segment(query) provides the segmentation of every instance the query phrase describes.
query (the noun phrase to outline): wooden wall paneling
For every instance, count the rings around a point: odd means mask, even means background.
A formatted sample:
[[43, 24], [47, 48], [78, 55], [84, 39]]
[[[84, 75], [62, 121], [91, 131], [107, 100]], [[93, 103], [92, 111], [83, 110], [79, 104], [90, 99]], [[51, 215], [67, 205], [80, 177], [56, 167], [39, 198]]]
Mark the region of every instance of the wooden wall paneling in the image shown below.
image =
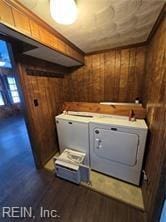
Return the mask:
[[[77, 88], [80, 84], [81, 88], [80, 86], [80, 91], [81, 93], [77, 95], [79, 100], [83, 99], [81, 100], [85, 101], [89, 99], [88, 96], [89, 98], [89, 90], [88, 92], [87, 87], [88, 84], [89, 86], [89, 75], [86, 75], [85, 71], [85, 67], [84, 66], [81, 70], [80, 68], [80, 75], [79, 75], [80, 77], [78, 82], [78, 77], [77, 79], [76, 77], [78, 86], [75, 86], [76, 90], [78, 89]], [[76, 91], [73, 91], [73, 95], [74, 94]], [[87, 85], [86, 84], [87, 83], [88, 83]]]
[[60, 52], [66, 53], [66, 45], [62, 40], [58, 39], [57, 40], [57, 44], [58, 48], [62, 51]]
[[52, 133], [52, 124], [54, 124], [54, 119], [52, 118], [50, 109], [52, 109], [52, 107], [50, 101], [51, 94], [49, 98], [47, 95], [48, 93], [48, 83], [47, 85], [48, 78], [44, 77], [36, 77], [36, 82], [34, 86], [35, 87], [38, 89], [36, 93], [36, 96], [39, 102], [39, 106], [37, 107], [38, 111], [39, 127], [39, 134], [41, 138], [41, 142], [40, 146], [41, 150], [44, 155], [42, 155], [42, 163], [46, 162], [55, 151], [55, 144], [53, 141], [54, 137], [55, 139], [55, 134], [53, 138], [53, 134], [54, 130]]
[[39, 25], [31, 19], [30, 20], [30, 24], [31, 34], [33, 38], [37, 40], [41, 39], [40, 34]]
[[122, 50], [121, 53], [121, 66], [120, 81], [120, 87], [119, 85], [120, 91], [119, 96], [122, 102], [123, 101], [129, 101], [126, 94], [127, 86], [128, 73], [129, 69], [129, 49], [124, 49], [126, 50]]
[[[47, 143], [51, 145], [50, 146], [51, 151], [52, 152], [48, 153], [48, 158], [50, 158], [50, 153], [51, 153], [51, 156], [55, 151], [55, 122], [54, 117], [56, 114], [56, 109], [53, 109], [52, 102], [51, 98], [52, 98], [53, 95], [54, 97], [54, 91], [51, 93], [50, 94], [49, 87], [49, 78], [47, 78], [46, 81], [44, 81], [45, 84], [44, 85], [45, 89], [48, 89], [46, 90], [45, 91], [45, 96], [46, 100], [45, 103], [45, 107], [47, 111], [46, 120], [49, 124], [49, 128], [46, 128], [47, 134], [48, 132], [47, 141], [48, 139]], [[57, 87], [56, 83], [55, 82], [55, 87]], [[50, 85], [52, 85], [51, 83]]]
[[[117, 95], [117, 90], [119, 87], [117, 86], [120, 86], [116, 84], [116, 71], [115, 73], [116, 65], [116, 59], [117, 61], [116, 54], [116, 50], [114, 50], [112, 56], [112, 60], [111, 58], [112, 62], [110, 63], [112, 63], [111, 67], [112, 65], [112, 81], [111, 86], [108, 86], [113, 89], [112, 94], [111, 96], [113, 101], [116, 101]], [[106, 78], [105, 83], [107, 80]]]
[[[155, 209], [154, 213], [153, 214], [154, 221], [159, 221], [161, 216], [161, 213], [163, 209], [163, 205], [165, 200], [165, 195], [162, 194], [165, 194], [166, 190], [166, 173], [165, 175], [166, 169], [166, 149], [164, 150], [163, 151], [162, 156], [163, 156], [161, 164], [161, 171], [159, 183], [156, 189], [157, 196], [156, 194], [155, 199], [154, 203], [155, 201], [155, 203], [153, 207], [153, 209]], [[163, 134], [164, 136], [162, 140], [162, 142], [166, 141], [166, 130], [165, 128], [165, 133]]]
[[[79, 78], [80, 84], [82, 87], [81, 92], [83, 93], [79, 94], [78, 92], [78, 101], [89, 101], [90, 99], [90, 91], [91, 87], [90, 83], [91, 85], [90, 78], [92, 73], [91, 73], [90, 69], [91, 65], [91, 61], [86, 58], [88, 57], [85, 57], [86, 65], [83, 67], [79, 69], [80, 73]], [[72, 79], [73, 78], [75, 77], [76, 81], [78, 79], [77, 72], [76, 70], [76, 75], [72, 75]], [[76, 95], [77, 90], [77, 88], [76, 88], [75, 92], [73, 91], [73, 96], [74, 94], [75, 93]], [[73, 100], [73, 101], [77, 101], [77, 100]], [[72, 80], [71, 83], [72, 85]]]
[[[84, 66], [82, 67], [77, 69], [76, 72], [79, 75], [69, 75], [65, 77], [66, 79], [65, 90], [67, 93], [68, 94], [67, 97], [69, 101], [76, 101], [81, 99], [84, 100], [84, 97], [87, 97], [87, 94], [83, 79], [88, 77], [84, 75]], [[72, 72], [75, 73], [75, 72], [76, 71]]]
[[[31, 79], [31, 82], [33, 90], [33, 94], [34, 98], [38, 100], [39, 105], [36, 107], [35, 108], [37, 112], [37, 120], [38, 124], [37, 129], [38, 127], [38, 133], [40, 144], [39, 143], [40, 147], [39, 147], [41, 154], [41, 162], [44, 163], [48, 158], [49, 157], [48, 154], [50, 152], [50, 148], [49, 137], [48, 138], [49, 132], [49, 128], [47, 129], [45, 129], [49, 126], [50, 127], [48, 121], [47, 123], [48, 109], [49, 109], [48, 107], [47, 100], [45, 96], [45, 89], [46, 91], [44, 84], [44, 77], [35, 77]], [[47, 143], [47, 147], [46, 149], [46, 145]]]
[[72, 99], [69, 101], [90, 101], [94, 100], [95, 102], [98, 101], [103, 101], [104, 95], [104, 56], [103, 54], [95, 56], [85, 57], [86, 64], [82, 67], [77, 70], [75, 70], [71, 76], [70, 80], [71, 82], [70, 92]]
[[[90, 101], [90, 86], [91, 88], [90, 84], [91, 68], [92, 64], [91, 66], [91, 62], [87, 62], [90, 61], [87, 56], [86, 58], [85, 56], [86, 66], [83, 67], [83, 69], [81, 68], [80, 70], [84, 70], [83, 71], [83, 75], [82, 77], [84, 80], [80, 82], [84, 82], [82, 83], [83, 85], [83, 98], [80, 98], [79, 101]], [[77, 79], [77, 74], [75, 76]], [[77, 101], [76, 99], [75, 101]], [[72, 82], [71, 83], [72, 85]]]
[[120, 74], [121, 72], [120, 65], [121, 67], [121, 51], [117, 50], [113, 50], [109, 52], [106, 52], [105, 54], [104, 71], [104, 101], [118, 101], [119, 95]]
[[85, 65], [82, 67], [75, 70], [70, 74], [72, 76], [68, 80], [70, 79], [70, 86], [68, 90], [69, 95], [66, 101], [71, 101], [98, 102], [102, 101], [123, 102], [133, 102], [137, 96], [141, 98], [142, 92], [142, 83], [144, 76], [145, 61], [145, 57], [146, 47], [137, 47], [139, 48], [120, 49], [112, 50], [98, 54], [93, 55], [89, 55], [85, 57]]
[[[35, 65], [28, 62], [28, 60], [23, 62], [22, 60], [19, 64], [19, 74], [21, 81], [23, 92], [25, 99], [26, 109], [28, 117], [28, 120], [30, 128], [29, 132], [32, 139], [32, 144], [34, 144], [34, 148], [33, 151], [35, 154], [38, 168], [39, 167], [43, 166], [48, 160], [58, 149], [56, 134], [55, 123], [55, 115], [59, 114], [62, 109], [63, 99], [64, 98], [63, 93], [63, 78], [50, 77], [34, 76], [27, 75], [26, 70], [26, 66], [34, 70], [42, 69], [49, 72], [54, 70], [54, 66], [52, 64], [44, 62], [36, 60]], [[34, 99], [38, 99], [38, 106], [34, 106]]]
[[114, 83], [115, 61], [116, 57], [115, 52], [116, 54], [115, 50], [112, 50], [112, 51], [105, 53], [104, 58], [104, 101], [116, 101], [115, 99], [114, 90], [115, 86]]
[[[84, 73], [83, 75], [84, 71], [83, 73], [84, 68], [80, 69], [78, 71], [78, 78], [75, 78], [75, 76], [72, 77], [72, 87], [71, 85], [72, 92], [71, 92], [73, 96], [74, 94], [74, 99], [76, 99], [80, 100], [81, 97], [83, 99], [85, 95], [84, 81], [82, 81], [82, 77], [84, 80]], [[78, 89], [78, 93], [74, 93], [77, 91]]]
[[[149, 43], [147, 53], [146, 76], [144, 83], [144, 88], [145, 94], [143, 98], [143, 102], [147, 109], [147, 120], [149, 128], [149, 142], [147, 148], [147, 154], [145, 158], [145, 170], [147, 174], [148, 178], [148, 183], [144, 183], [142, 188], [145, 205], [147, 209], [148, 215], [148, 220], [150, 222], [159, 220], [159, 218], [156, 219], [155, 214], [155, 207], [160, 205], [160, 203], [154, 203], [157, 198], [158, 194], [159, 196], [158, 190], [161, 173], [164, 154], [166, 147], [166, 136], [165, 138], [166, 130], [165, 128], [166, 124], [166, 62], [165, 54], [166, 50], [166, 21], [164, 16], [163, 19], [158, 29], [153, 37]], [[163, 195], [164, 198], [164, 194], [159, 194]]]
[[[104, 54], [100, 54], [99, 56], [95, 55], [94, 57], [93, 68], [94, 72], [93, 73], [94, 77], [97, 73], [97, 80], [96, 85], [97, 83], [96, 94], [95, 92], [95, 88], [94, 91], [94, 97], [92, 98], [95, 98], [95, 93], [96, 95], [96, 102], [99, 102], [104, 100]], [[94, 88], [96, 87], [94, 83]]]
[[[43, 27], [39, 27], [40, 39], [41, 42], [45, 45], [47, 45], [54, 48], [54, 47], [58, 47], [56, 48], [60, 49], [60, 45], [57, 44], [57, 41], [55, 41], [55, 37], [44, 28]], [[63, 52], [64, 54], [64, 51]]]
[[[44, 156], [47, 156], [48, 149], [47, 148], [45, 152], [43, 147], [46, 141], [44, 136], [46, 136], [45, 133], [45, 127], [42, 127], [44, 122], [46, 125], [45, 119], [45, 115], [43, 111], [42, 105], [43, 103], [40, 97], [41, 93], [42, 95], [42, 89], [43, 91], [41, 84], [40, 87], [41, 91], [40, 93], [37, 79], [39, 77], [34, 77], [32, 78], [28, 78], [29, 80], [29, 85], [31, 93], [31, 97], [32, 101], [31, 102], [31, 106], [33, 106], [33, 111], [32, 115], [34, 115], [35, 116], [34, 121], [35, 131], [36, 136], [35, 141], [36, 139], [38, 143], [37, 146], [38, 151], [39, 149], [39, 154], [41, 165], [43, 162]], [[35, 107], [34, 104], [34, 99], [37, 99], [39, 104], [39, 106]]]
[[41, 167], [42, 163], [41, 162], [41, 158], [39, 150], [38, 139], [36, 139], [38, 135], [38, 131], [37, 131], [35, 123], [35, 119], [37, 118], [36, 112], [32, 103], [33, 101], [33, 97], [31, 94], [32, 90], [31, 89], [31, 84], [30, 86], [28, 79], [31, 77], [28, 77], [26, 78], [24, 66], [20, 63], [17, 63], [19, 79], [21, 84], [21, 88], [24, 96], [25, 108], [25, 112], [27, 119], [26, 118], [27, 128], [28, 130], [32, 148], [32, 150], [35, 162], [37, 167]]
[[73, 85], [72, 83], [71, 85], [71, 75], [67, 74], [69, 75], [65, 75], [64, 78], [63, 85], [63, 89], [65, 101], [70, 101], [71, 102], [73, 98], [73, 93], [72, 95], [73, 91], [72, 93]]
[[[51, 98], [54, 97], [54, 92], [53, 90], [51, 94], [51, 90], [50, 92], [49, 88], [52, 84], [51, 83], [49, 87], [50, 78], [49, 80], [47, 77], [47, 82], [44, 83], [46, 83], [45, 87], [47, 87], [46, 94], [46, 98], [48, 102], [49, 100], [48, 109], [48, 115], [47, 120], [49, 123], [49, 131], [50, 131], [48, 136], [49, 140], [49, 144], [52, 144], [52, 146], [50, 145], [52, 147], [50, 147], [52, 151], [51, 152], [51, 156], [55, 151], [55, 143], [57, 147], [56, 139], [55, 136], [56, 138], [55, 131], [55, 121], [54, 117], [57, 113], [57, 108], [53, 106]], [[54, 83], [55, 84], [54, 86], [59, 88], [56, 83], [55, 81]], [[50, 155], [49, 153], [48, 156]]]
[[133, 86], [135, 89], [137, 93], [135, 94], [135, 98], [137, 97], [141, 98], [140, 99], [142, 103], [142, 97], [144, 97], [145, 96], [142, 87], [145, 80], [145, 71], [146, 61], [146, 57], [147, 47], [139, 47], [138, 49], [137, 47], [136, 54], [136, 71], [135, 69], [136, 83], [138, 83], [133, 85]]
[[[26, 89], [30, 92], [26, 95], [30, 97], [29, 99], [30, 99], [27, 109], [28, 108], [29, 110], [30, 108], [32, 113], [31, 114], [33, 117], [33, 125], [34, 127], [32, 132], [31, 133], [35, 135], [35, 139], [34, 137], [36, 147], [37, 153], [41, 165], [43, 162], [43, 145], [42, 136], [45, 134], [43, 133], [44, 129], [43, 127], [40, 129], [41, 126], [44, 121], [41, 116], [41, 106], [35, 107], [34, 104], [34, 99], [38, 99], [39, 104], [41, 105], [40, 103], [39, 92], [37, 84], [37, 79], [34, 77], [30, 77], [29, 75], [27, 79], [26, 76], [25, 77], [25, 81], [29, 82], [28, 83], [28, 88]], [[25, 75], [26, 75], [26, 70], [24, 74]]]
[[53, 85], [51, 90], [54, 89], [54, 97], [52, 97], [53, 103], [56, 108], [56, 114], [58, 114], [62, 112], [62, 107], [64, 100], [64, 92], [63, 90], [64, 78], [62, 82], [61, 79], [56, 79], [55, 82], [56, 80], [56, 85], [59, 90], [55, 90], [55, 89]]
[[132, 101], [132, 98], [136, 98], [135, 93], [135, 89], [137, 89], [137, 80], [135, 75], [136, 67], [136, 49], [131, 48], [129, 51], [129, 59], [128, 76], [127, 80], [126, 95], [126, 100]]
[[72, 90], [71, 94], [72, 94], [74, 98], [74, 102], [76, 99], [76, 101], [81, 99], [83, 100], [86, 94], [84, 86], [84, 81], [83, 82], [82, 78], [84, 79], [84, 71], [83, 73], [84, 68], [80, 68], [82, 69], [79, 69], [77, 74], [78, 74], [77, 78], [78, 77], [77, 79], [76, 76], [72, 76], [72, 84], [71, 88]]
[[[88, 62], [91, 64], [89, 64], [91, 68], [91, 69], [89, 73], [89, 82], [87, 82], [87, 84], [89, 87], [89, 92], [88, 99], [89, 97], [89, 102], [92, 101], [93, 98], [94, 102], [96, 102], [96, 94], [94, 92], [95, 89], [96, 91], [95, 87], [97, 87], [97, 81], [98, 81], [97, 77], [97, 73], [94, 72], [94, 67], [95, 69], [93, 62], [95, 62], [93, 55], [92, 55], [89, 60]], [[75, 76], [76, 78], [78, 77], [76, 76]], [[82, 79], [79, 80], [82, 81]], [[82, 99], [78, 100], [81, 101], [81, 100]], [[95, 98], [94, 96], [95, 94]]]
[[13, 18], [14, 18], [14, 22], [16, 29], [28, 35], [29, 36], [31, 36], [31, 32], [29, 20], [28, 16], [25, 16], [27, 15], [21, 13], [21, 12], [14, 8], [12, 8]]
[[63, 89], [65, 97], [65, 100], [70, 101], [70, 102], [73, 101], [74, 97], [73, 93], [75, 85], [74, 83], [75, 83], [72, 78], [73, 78], [74, 74], [73, 76], [71, 75], [66, 75], [64, 78], [64, 82]]
[[[90, 96], [91, 84], [90, 86], [91, 75], [93, 74], [92, 71], [92, 64], [91, 60], [92, 62], [92, 57], [90, 57], [86, 56], [85, 58], [85, 62], [86, 66], [84, 68], [84, 76], [86, 76], [86, 78], [84, 80], [84, 85], [85, 89], [86, 97], [84, 101], [86, 102], [86, 101], [90, 102], [91, 100]], [[77, 78], [77, 73], [75, 75]], [[75, 101], [77, 101], [76, 99]], [[79, 101], [81, 101], [80, 99]]]
[[119, 101], [120, 87], [119, 89], [120, 81], [121, 65], [121, 52], [120, 50], [116, 50], [116, 55], [115, 70], [115, 82], [116, 88], [115, 86], [115, 91], [114, 96], [115, 94], [114, 101]]
[[50, 45], [50, 44], [49, 32], [45, 29], [43, 27], [39, 26], [40, 40], [43, 44], [47, 44], [47, 42], [49, 42], [48, 44]]
[[3, 1], [0, 1], [0, 12], [1, 10], [0, 17], [0, 21], [2, 21], [12, 26], [14, 26], [14, 20], [12, 12], [12, 10], [11, 6], [10, 6]]

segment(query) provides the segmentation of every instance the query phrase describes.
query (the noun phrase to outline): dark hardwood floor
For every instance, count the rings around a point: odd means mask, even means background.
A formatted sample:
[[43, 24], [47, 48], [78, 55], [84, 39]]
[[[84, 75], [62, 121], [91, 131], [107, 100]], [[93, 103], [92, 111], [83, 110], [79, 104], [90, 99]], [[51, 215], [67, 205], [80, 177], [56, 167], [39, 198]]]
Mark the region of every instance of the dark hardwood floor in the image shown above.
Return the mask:
[[[25, 127], [23, 118], [11, 118], [0, 123], [0, 221], [37, 221], [50, 221], [73, 222], [144, 222], [144, 215], [141, 211], [108, 198], [85, 188], [54, 177], [51, 173], [44, 170], [36, 170], [35, 167]], [[35, 219], [26, 218], [24, 219], [16, 219], [2, 218], [2, 206], [14, 206], [28, 207], [32, 206]], [[58, 211], [59, 219], [51, 218], [42, 219], [39, 217], [40, 213], [40, 207], [42, 206], [46, 209], [52, 210], [53, 209]]]

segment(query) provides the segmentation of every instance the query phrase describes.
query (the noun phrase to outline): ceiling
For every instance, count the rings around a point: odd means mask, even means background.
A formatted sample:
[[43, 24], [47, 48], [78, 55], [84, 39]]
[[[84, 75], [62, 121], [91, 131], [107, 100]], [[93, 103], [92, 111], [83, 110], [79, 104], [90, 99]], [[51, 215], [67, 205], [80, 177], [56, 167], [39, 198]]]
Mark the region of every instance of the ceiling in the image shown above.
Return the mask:
[[58, 31], [78, 47], [87, 53], [89, 52], [118, 47], [141, 42], [146, 41], [149, 34], [166, 0], [77, 0], [77, 2], [79, 13], [77, 20], [74, 24], [66, 26], [57, 24], [50, 16], [49, 7], [49, 0], [19, 0], [19, 2], [23, 4], [41, 18]]

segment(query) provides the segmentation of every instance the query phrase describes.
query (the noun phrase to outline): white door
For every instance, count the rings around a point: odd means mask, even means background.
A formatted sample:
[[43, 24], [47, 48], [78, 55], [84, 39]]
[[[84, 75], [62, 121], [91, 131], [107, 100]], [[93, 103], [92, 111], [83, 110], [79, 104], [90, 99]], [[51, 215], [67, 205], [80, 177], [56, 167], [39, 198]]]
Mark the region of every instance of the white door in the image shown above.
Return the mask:
[[94, 141], [94, 148], [93, 146], [94, 151], [97, 156], [111, 161], [118, 162], [122, 164], [130, 166], [134, 166], [136, 164], [137, 160], [137, 154], [139, 138], [137, 134], [134, 134], [121, 131], [117, 131], [117, 129], [113, 128], [113, 130], [109, 129], [95, 128], [93, 132], [94, 136], [93, 135]]

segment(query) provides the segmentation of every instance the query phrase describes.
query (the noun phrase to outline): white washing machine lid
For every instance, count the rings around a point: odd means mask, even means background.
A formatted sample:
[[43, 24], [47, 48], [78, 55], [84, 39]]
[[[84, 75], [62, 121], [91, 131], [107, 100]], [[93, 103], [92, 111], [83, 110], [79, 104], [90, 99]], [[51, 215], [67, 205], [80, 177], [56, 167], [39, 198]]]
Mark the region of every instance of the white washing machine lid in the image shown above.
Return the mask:
[[78, 115], [79, 116], [68, 114], [61, 114], [55, 117], [57, 119], [55, 120], [60, 120], [73, 121], [85, 123], [89, 123], [92, 118], [93, 120], [93, 117], [86, 116], [82, 116]]
[[90, 123], [105, 124], [105, 125], [109, 124], [114, 126], [118, 126], [128, 128], [144, 129], [147, 130], [148, 128], [146, 124], [145, 120], [141, 119], [137, 119], [136, 121], [130, 121], [129, 122], [128, 117], [120, 116], [119, 117], [117, 116], [100, 114], [100, 115], [89, 113], [89, 116], [87, 112], [85, 115], [80, 113], [80, 114], [78, 113], [77, 115], [71, 114], [61, 114], [55, 117], [57, 119], [55, 120], [60, 120], [73, 121], [85, 123]]
[[146, 124], [145, 120], [141, 119], [137, 119], [136, 121], [129, 121], [128, 118], [116, 118], [112, 117], [112, 118], [105, 117], [101, 117], [99, 118], [92, 118], [90, 122], [90, 123], [95, 124], [109, 125], [117, 127], [120, 126], [118, 127], [132, 128], [139, 129], [143, 129], [147, 130], [148, 128]]

